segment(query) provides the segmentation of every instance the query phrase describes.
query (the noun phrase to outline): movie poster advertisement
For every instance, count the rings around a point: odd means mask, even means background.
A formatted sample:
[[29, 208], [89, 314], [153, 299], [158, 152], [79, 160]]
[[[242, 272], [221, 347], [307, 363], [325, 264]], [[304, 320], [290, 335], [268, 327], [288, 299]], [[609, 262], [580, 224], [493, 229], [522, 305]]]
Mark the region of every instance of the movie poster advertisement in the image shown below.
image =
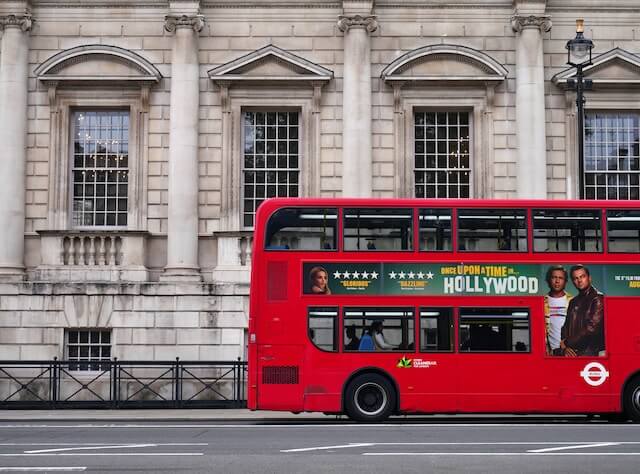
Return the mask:
[[640, 265], [584, 265], [573, 263], [547, 264], [469, 263], [416, 263], [394, 262], [388, 263], [334, 262], [303, 263], [303, 293], [307, 295], [364, 295], [453, 296], [544, 296], [545, 326], [545, 341], [547, 354], [551, 356], [605, 356], [604, 319], [604, 296], [640, 296]]

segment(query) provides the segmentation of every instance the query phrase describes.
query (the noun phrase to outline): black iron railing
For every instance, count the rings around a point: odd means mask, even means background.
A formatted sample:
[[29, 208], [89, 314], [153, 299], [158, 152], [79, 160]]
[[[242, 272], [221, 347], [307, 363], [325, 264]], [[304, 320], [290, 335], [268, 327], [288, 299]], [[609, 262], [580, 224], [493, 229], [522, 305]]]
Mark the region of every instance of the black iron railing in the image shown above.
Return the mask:
[[117, 360], [82, 362], [54, 360], [44, 361], [0, 361], [0, 409], [21, 408], [178, 408], [241, 408], [246, 406], [246, 384], [247, 364], [239, 359], [235, 361], [124, 361]]

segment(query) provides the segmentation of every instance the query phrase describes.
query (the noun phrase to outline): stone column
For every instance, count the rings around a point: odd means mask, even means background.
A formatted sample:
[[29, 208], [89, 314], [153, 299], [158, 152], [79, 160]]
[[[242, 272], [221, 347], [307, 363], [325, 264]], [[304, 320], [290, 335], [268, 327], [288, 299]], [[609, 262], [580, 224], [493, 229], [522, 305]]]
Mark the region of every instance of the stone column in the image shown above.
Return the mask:
[[170, 132], [168, 194], [167, 264], [162, 280], [200, 280], [198, 257], [198, 144], [199, 90], [198, 32], [204, 27], [204, 17], [200, 15], [167, 15], [164, 29], [175, 34], [172, 52], [172, 59], [170, 105]]
[[377, 30], [377, 22], [374, 15], [354, 15], [352, 16], [340, 16], [337, 27], [344, 32], [343, 112], [343, 181], [342, 194], [346, 197], [372, 197], [372, 147], [371, 72], [370, 41], [369, 34]]
[[27, 113], [27, 97], [29, 34], [32, 21], [31, 14], [11, 15], [0, 17], [0, 30], [3, 30], [0, 57], [0, 139], [3, 149], [0, 153], [0, 280], [9, 281], [18, 281], [24, 279], [25, 188]]
[[517, 32], [516, 55], [516, 122], [518, 141], [517, 182], [517, 198], [534, 198], [547, 199], [545, 108], [543, 49], [542, 33], [551, 30], [551, 21], [548, 16], [516, 15], [512, 17], [512, 29]]

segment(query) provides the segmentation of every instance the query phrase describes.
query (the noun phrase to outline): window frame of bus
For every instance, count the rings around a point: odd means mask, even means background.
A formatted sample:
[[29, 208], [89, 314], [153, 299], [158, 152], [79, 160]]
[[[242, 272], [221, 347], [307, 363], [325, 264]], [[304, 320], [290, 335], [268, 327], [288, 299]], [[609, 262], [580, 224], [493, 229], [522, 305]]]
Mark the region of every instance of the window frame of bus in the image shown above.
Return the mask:
[[[456, 209], [455, 218], [455, 246], [457, 252], [464, 253], [488, 253], [503, 252], [511, 254], [524, 254], [529, 253], [529, 209], [525, 207], [460, 207]], [[524, 224], [523, 228], [516, 227], [516, 236], [511, 238], [517, 242], [523, 238], [525, 247], [524, 250], [517, 249], [515, 250], [500, 249], [476, 250], [461, 249], [461, 213], [466, 211], [478, 212], [476, 213], [485, 212], [488, 214], [494, 213], [498, 211], [502, 211], [515, 213], [518, 212], [522, 213], [521, 215], [511, 214], [516, 222], [520, 221]], [[517, 231], [523, 229], [524, 231], [524, 236], [518, 236]], [[502, 216], [497, 216], [498, 220]], [[464, 219], [466, 216], [462, 216]]]
[[[419, 325], [418, 323], [419, 344], [418, 349], [420, 353], [455, 353], [455, 307], [426, 307], [422, 306], [418, 308]], [[423, 329], [422, 323], [423, 319], [431, 318], [440, 321], [441, 316], [448, 318], [449, 348], [448, 350], [442, 349], [429, 350], [426, 346], [423, 346], [422, 328]], [[428, 314], [428, 313], [438, 312], [435, 314]], [[435, 329], [438, 331], [439, 327]], [[444, 314], [443, 311], [447, 311]]]
[[[446, 207], [438, 208], [440, 207], [429, 208], [419, 207], [417, 210], [417, 238], [418, 242], [416, 246], [419, 252], [426, 252], [431, 253], [436, 252], [453, 253], [455, 248], [454, 241], [455, 243], [454, 220], [454, 208]], [[423, 227], [422, 222], [427, 220], [422, 217], [429, 215], [433, 216], [436, 215], [438, 221], [441, 216], [446, 214], [448, 210], [449, 224], [449, 233], [450, 249], [437, 249], [433, 250], [428, 248], [423, 248], [422, 243], [422, 231]]]
[[[307, 308], [307, 338], [315, 348], [323, 352], [330, 353], [335, 353], [339, 352], [340, 343], [339, 332], [339, 320], [340, 308], [337, 306], [311, 306]], [[318, 328], [311, 328], [311, 319], [314, 318], [321, 319], [321, 318], [333, 320], [333, 350], [328, 350], [317, 344], [314, 337], [311, 337], [311, 331]], [[323, 312], [332, 313], [326, 315], [320, 314], [316, 315], [311, 312], [321, 313]]]
[[[413, 253], [415, 249], [415, 207], [403, 206], [376, 207], [366, 206], [359, 207], [353, 206], [345, 206], [341, 208], [342, 212], [342, 216], [340, 224], [340, 228], [342, 233], [341, 237], [341, 248], [343, 252], [383, 252], [406, 253]], [[407, 212], [407, 216], [398, 215], [401, 217], [409, 217], [408, 222], [410, 223], [410, 227], [407, 232], [408, 234], [406, 241], [409, 246], [409, 249], [399, 249], [397, 250], [389, 249], [367, 248], [369, 247], [363, 249], [359, 248], [352, 249], [347, 247], [347, 238], [355, 238], [351, 236], [347, 236], [347, 229], [352, 229], [356, 228], [359, 230], [361, 226], [353, 227], [347, 227], [347, 218], [350, 212], [355, 211], [362, 211], [365, 210], [374, 213], [378, 212], [399, 211], [403, 211]], [[372, 238], [367, 238], [371, 236], [364, 236], [356, 235], [358, 246], [361, 239], [368, 240], [375, 240], [376, 237]], [[378, 227], [378, 229], [387, 229], [382, 227]], [[380, 239], [388, 237], [379, 236]], [[357, 218], [360, 219], [360, 213]]]
[[[534, 253], [555, 253], [553, 254], [568, 253], [578, 254], [593, 253], [602, 254], [606, 251], [604, 249], [605, 243], [603, 221], [603, 210], [591, 208], [578, 208], [570, 209], [563, 207], [554, 208], [536, 207], [530, 209], [531, 215], [531, 223], [532, 249]], [[540, 238], [536, 239], [536, 213], [539, 211], [554, 212], [583, 212], [585, 213], [590, 212], [598, 217], [599, 229], [599, 235], [596, 228], [596, 238], [594, 241], [599, 243], [599, 247], [596, 243], [596, 250], [554, 250], [548, 247], [539, 251], [536, 247], [536, 240], [554, 240], [558, 241], [559, 237], [549, 237], [544, 239]], [[573, 239], [570, 235], [569, 239]]]
[[[609, 214], [616, 213], [620, 214], [625, 213], [631, 214], [634, 213], [637, 215], [629, 217], [637, 217], [631, 221], [640, 222], [640, 209], [613, 209], [606, 209], [605, 220], [606, 218], [607, 244], [607, 249], [608, 253], [620, 254], [627, 253], [635, 254], [640, 253], [640, 224], [637, 229], [629, 229], [632, 230], [637, 230], [638, 234], [636, 238], [638, 247], [636, 250], [612, 250], [611, 245], [611, 239], [612, 229], [609, 227], [614, 217], [615, 218], [620, 216], [612, 216]], [[626, 240], [625, 237], [616, 236], [617, 239]]]
[[[462, 306], [457, 309], [458, 338], [457, 347], [457, 352], [461, 354], [476, 354], [480, 353], [491, 354], [530, 354], [532, 351], [531, 342], [532, 338], [531, 331], [531, 307], [467, 307]], [[510, 311], [511, 321], [513, 321], [515, 313], [526, 311], [527, 331], [528, 338], [525, 351], [518, 351], [514, 349], [510, 350], [474, 350], [470, 348], [467, 350], [462, 349], [462, 344], [467, 341], [463, 341], [462, 337], [463, 315], [464, 310], [474, 311], [472, 310], [486, 310], [488, 313], [496, 311], [500, 311], [506, 316], [504, 319], [509, 319], [506, 312]], [[485, 317], [484, 315], [479, 315], [480, 318]], [[496, 315], [489, 315], [495, 318]]]
[[[292, 251], [315, 252], [337, 252], [339, 239], [339, 207], [332, 207], [322, 208], [323, 207], [290, 206], [276, 209], [268, 218], [265, 226], [264, 235], [264, 242], [263, 246], [265, 251]], [[325, 226], [323, 227], [333, 229], [332, 244], [331, 248], [310, 249], [302, 248], [286, 248], [286, 246], [269, 246], [268, 243], [273, 236], [286, 226], [281, 227], [270, 234], [270, 230], [272, 220], [278, 213], [291, 210], [301, 212], [330, 211], [334, 214], [327, 214], [325, 218], [331, 218], [331, 216], [335, 218], [335, 222], [333, 226]], [[290, 225], [289, 227], [296, 228]]]
[[[415, 320], [416, 312], [416, 308], [412, 306], [378, 306], [374, 307], [360, 306], [343, 306], [342, 311], [341, 326], [340, 331], [343, 335], [347, 325], [347, 320], [352, 320], [359, 319], [364, 321], [369, 320], [372, 322], [368, 325], [364, 326], [365, 330], [360, 337], [360, 341], [363, 335], [368, 331], [373, 321], [401, 320], [405, 320], [412, 324], [413, 328], [407, 328], [406, 334], [412, 336], [412, 341], [407, 341], [407, 346], [413, 342], [414, 349], [405, 349], [397, 348], [386, 350], [345, 350], [345, 344], [342, 340], [341, 348], [342, 352], [349, 353], [416, 353], [416, 333], [415, 335], [416, 328]], [[367, 311], [382, 312], [397, 311], [404, 312], [404, 315], [375, 315], [371, 317], [367, 315]], [[364, 314], [361, 316], [347, 315], [347, 311], [359, 311]], [[360, 323], [356, 328], [364, 328]], [[403, 330], [400, 325], [400, 330]]]

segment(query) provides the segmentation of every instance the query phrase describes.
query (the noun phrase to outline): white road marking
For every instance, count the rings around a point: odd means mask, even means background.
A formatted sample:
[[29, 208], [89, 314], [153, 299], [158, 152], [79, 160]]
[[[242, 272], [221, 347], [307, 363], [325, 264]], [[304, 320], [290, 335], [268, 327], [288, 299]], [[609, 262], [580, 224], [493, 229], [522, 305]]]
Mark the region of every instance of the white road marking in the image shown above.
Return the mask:
[[554, 447], [550, 448], [546, 448], [534, 450], [528, 450], [529, 453], [543, 453], [548, 452], [565, 450], [574, 449], [591, 448], [595, 447], [612, 446], [621, 444], [622, 443], [610, 442], [603, 442], [605, 443], [587, 444], [577, 445]]
[[281, 452], [286, 453], [297, 452], [316, 451], [320, 450], [341, 449], [345, 448], [362, 447], [368, 447], [373, 446], [377, 443], [351, 443], [346, 445], [328, 446], [316, 447], [300, 448], [284, 450], [281, 450]]
[[486, 452], [433, 452], [421, 453], [409, 452], [379, 453], [370, 453], [366, 452], [361, 455], [368, 456], [640, 456], [640, 452], [582, 452], [578, 453], [556, 452], [535, 453], [525, 452], [492, 453]]
[[630, 444], [628, 445], [640, 444], [640, 442], [617, 442], [593, 441], [586, 445], [584, 441], [576, 442], [565, 442], [559, 441], [553, 442], [545, 441], [541, 442], [531, 441], [525, 442], [383, 442], [361, 443], [352, 443], [335, 446], [321, 446], [281, 450], [282, 453], [301, 452], [361, 447], [380, 446], [506, 446], [523, 445], [527, 446], [538, 445], [551, 445], [555, 446], [560, 445], [559, 447], [547, 448], [536, 450], [529, 450], [530, 453], [582, 448]]
[[126, 445], [117, 445], [87, 446], [77, 447], [57, 448], [38, 450], [24, 451], [24, 453], [29, 454], [34, 454], [50, 452], [61, 452], [65, 451], [86, 450], [109, 449], [132, 448], [158, 447], [157, 444], [130, 444]]
[[[0, 425], [0, 429], [41, 428], [55, 428], [78, 429], [91, 428], [118, 429], [141, 428], [164, 429], [182, 429], [205, 428], [232, 429], [284, 429], [316, 428], [320, 427], [325, 428], [359, 428], [369, 430], [373, 427], [387, 428], [406, 427], [419, 427], [431, 429], [435, 427], [452, 428], [467, 428], [471, 427], [492, 428], [499, 427], [522, 428], [540, 427], [567, 428], [574, 428], [579, 425], [581, 429], [589, 428], [602, 429], [602, 423], [586, 424], [553, 423], [539, 424], [528, 423], [524, 424], [496, 423], [427, 423], [395, 423], [373, 424], [348, 423], [332, 424], [297, 424], [293, 425], [273, 424], [165, 424], [89, 424], [65, 425], [43, 424], [22, 424]], [[607, 425], [608, 428], [619, 428], [640, 429], [640, 425], [630, 423], [622, 424]]]
[[0, 472], [38, 472], [42, 471], [47, 472], [53, 472], [51, 471], [60, 472], [84, 471], [88, 468], [86, 467], [0, 467]]
[[26, 453], [0, 453], [0, 457], [32, 457], [55, 456], [201, 456], [205, 453], [180, 452], [170, 453], [144, 452], [140, 452], [138, 453], [36, 453], [32, 454]]
[[[112, 446], [113, 443], [69, 443], [39, 442], [41, 443], [0, 443], [0, 446]], [[155, 443], [154, 446], [208, 446], [210, 443]]]

